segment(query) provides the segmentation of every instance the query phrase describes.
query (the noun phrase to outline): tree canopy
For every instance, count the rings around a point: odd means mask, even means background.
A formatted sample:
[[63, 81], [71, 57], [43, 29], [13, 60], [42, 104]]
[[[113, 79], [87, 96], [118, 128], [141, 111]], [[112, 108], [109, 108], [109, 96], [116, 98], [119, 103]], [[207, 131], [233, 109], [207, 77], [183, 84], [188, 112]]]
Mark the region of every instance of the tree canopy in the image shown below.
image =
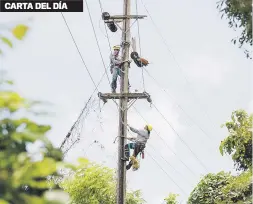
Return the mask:
[[[250, 0], [220, 0], [218, 3], [217, 7], [221, 13], [222, 17], [226, 16], [228, 20], [229, 27], [233, 28], [240, 31], [241, 32], [240, 36], [232, 40], [234, 44], [238, 44], [240, 48], [241, 47], [245, 44], [252, 46], [252, 1]], [[247, 57], [251, 58], [251, 55], [249, 51], [245, 49], [245, 53]]]
[[[90, 162], [87, 159], [81, 158], [79, 160], [79, 164], [76, 169], [71, 176], [66, 177], [60, 185], [70, 196], [71, 200], [71, 204], [77, 204], [81, 203], [86, 204], [91, 204], [89, 203], [98, 204], [102, 203], [105, 204], [111, 204], [116, 203], [116, 181], [115, 174], [114, 170], [104, 166]], [[127, 192], [127, 197], [126, 204], [142, 204], [145, 202], [141, 197], [140, 191]]]
[[179, 195], [171, 193], [168, 195], [169, 196], [164, 199], [166, 203], [167, 204], [178, 204], [179, 202], [178, 203], [177, 198]]
[[252, 167], [252, 127], [253, 117], [251, 114], [250, 116], [243, 110], [238, 110], [233, 112], [231, 117], [231, 121], [226, 122], [222, 127], [225, 126], [227, 127], [229, 134], [227, 138], [221, 142], [220, 149], [220, 151], [222, 155], [225, 153], [231, 155], [234, 162], [238, 170], [244, 170], [248, 169]]
[[231, 120], [227, 122], [221, 127], [225, 126], [227, 127], [229, 135], [222, 141], [220, 147], [220, 151], [222, 155], [225, 153], [231, 155], [237, 169], [244, 171], [238, 175], [234, 176], [229, 173], [221, 172], [217, 174], [207, 174], [198, 184], [191, 193], [191, 194], [188, 200], [189, 204], [198, 203], [223, 204], [238, 203], [248, 204], [252, 203], [252, 119], [252, 115], [249, 116], [244, 110], [237, 110], [233, 112], [232, 111]]
[[[47, 200], [44, 196], [49, 189], [54, 189], [58, 188], [54, 183], [48, 181], [47, 177], [51, 175], [56, 175], [59, 168], [63, 163], [61, 162], [62, 156], [60, 149], [54, 148], [52, 144], [47, 139], [45, 135], [52, 128], [48, 125], [38, 124], [27, 117], [23, 117], [23, 113], [27, 110], [33, 107], [32, 102], [25, 99], [8, 87], [8, 88], [0, 90], [0, 114], [1, 118], [0, 123], [0, 185], [0, 204], [26, 204], [30, 203], [43, 204], [50, 204], [57, 203]], [[35, 156], [30, 154], [27, 149], [27, 144], [34, 144], [39, 141], [41, 142], [42, 146]], [[5, 81], [0, 84], [5, 86], [12, 83], [9, 81]]]

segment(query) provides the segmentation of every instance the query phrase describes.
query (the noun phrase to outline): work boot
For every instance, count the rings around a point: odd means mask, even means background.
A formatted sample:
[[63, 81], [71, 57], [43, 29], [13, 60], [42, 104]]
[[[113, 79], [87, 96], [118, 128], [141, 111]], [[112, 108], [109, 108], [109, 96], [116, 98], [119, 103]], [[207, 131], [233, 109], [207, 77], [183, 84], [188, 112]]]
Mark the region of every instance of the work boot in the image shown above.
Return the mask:
[[131, 160], [128, 164], [127, 166], [126, 164], [126, 170], [127, 170], [131, 169], [132, 165], [132, 164]]

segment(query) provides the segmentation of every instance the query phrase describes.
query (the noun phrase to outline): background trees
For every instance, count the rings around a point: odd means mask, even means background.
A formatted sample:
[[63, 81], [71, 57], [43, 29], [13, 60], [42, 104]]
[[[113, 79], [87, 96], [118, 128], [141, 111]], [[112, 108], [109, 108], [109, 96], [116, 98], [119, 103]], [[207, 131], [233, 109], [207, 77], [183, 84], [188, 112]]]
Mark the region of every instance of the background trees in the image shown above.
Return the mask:
[[[15, 39], [20, 40], [22, 40], [25, 36], [29, 28], [27, 25], [21, 24], [19, 24], [15, 26], [10, 28], [8, 26], [4, 26], [4, 27], [0, 29], [0, 40], [9, 47], [11, 48], [13, 47], [13, 43], [11, 39], [11, 37], [15, 37]], [[0, 50], [0, 54], [3, 54], [3, 49], [1, 46]], [[4, 33], [6, 34], [3, 34]]]
[[170, 193], [167, 198], [163, 199], [166, 201], [166, 204], [178, 204], [179, 202], [178, 203], [177, 198], [179, 195], [171, 193]]
[[231, 117], [231, 121], [227, 122], [222, 126], [226, 126], [228, 130], [229, 134], [227, 138], [223, 141], [221, 142], [220, 149], [221, 154], [227, 154], [231, 155], [234, 162], [238, 170], [246, 170], [252, 167], [252, 129], [251, 131], [253, 119], [252, 115], [250, 116], [243, 110], [238, 110], [233, 112]]
[[[60, 185], [71, 197], [71, 203], [76, 204], [82, 203], [84, 204], [88, 203], [99, 204], [101, 203], [106, 204], [112, 204], [116, 203], [116, 179], [114, 170], [88, 161], [87, 159], [79, 158], [79, 164], [76, 169], [71, 176], [67, 177]], [[143, 204], [145, 201], [141, 197], [140, 191], [127, 192], [127, 199], [126, 204]]]
[[[49, 125], [45, 125], [39, 124], [25, 116], [37, 103], [25, 99], [15, 92], [9, 87], [10, 81], [6, 80], [0, 84], [4, 87], [0, 92], [0, 114], [1, 118], [0, 123], [0, 185], [0, 203], [3, 204], [24, 204], [29, 203], [48, 204], [53, 202], [46, 200], [44, 196], [49, 189], [53, 189], [58, 187], [52, 182], [48, 182], [47, 177], [50, 175], [57, 175], [57, 171], [62, 164], [62, 154], [60, 150], [52, 146], [52, 145], [47, 139], [45, 135], [51, 128]], [[36, 153], [32, 155], [27, 151], [27, 145], [37, 143], [35, 142], [40, 142], [40, 147]]]
[[248, 115], [244, 110], [238, 110], [233, 112], [231, 116], [231, 120], [227, 122], [222, 126], [227, 128], [229, 134], [227, 138], [221, 142], [220, 149], [221, 154], [227, 154], [231, 155], [235, 165], [240, 172], [236, 176], [229, 174], [231, 173], [220, 172], [217, 174], [209, 174], [204, 177], [193, 190], [188, 200], [189, 204], [198, 203], [222, 204], [237, 203], [249, 204], [252, 203], [252, 137], [252, 115]]
[[[248, 0], [221, 0], [217, 3], [217, 7], [224, 18], [224, 15], [228, 20], [229, 27], [230, 27], [240, 32], [240, 36], [236, 37], [237, 38], [232, 39], [233, 43], [239, 45], [239, 47], [241, 47], [246, 44], [252, 46], [252, 1]], [[249, 50], [245, 49], [245, 53], [247, 57], [252, 59], [252, 54]]]

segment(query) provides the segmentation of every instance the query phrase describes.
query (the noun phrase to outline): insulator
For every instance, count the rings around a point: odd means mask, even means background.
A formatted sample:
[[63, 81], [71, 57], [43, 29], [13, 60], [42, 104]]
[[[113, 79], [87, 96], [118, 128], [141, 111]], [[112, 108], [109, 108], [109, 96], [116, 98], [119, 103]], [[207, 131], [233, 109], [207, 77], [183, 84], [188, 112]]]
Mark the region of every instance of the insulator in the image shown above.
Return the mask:
[[132, 52], [130, 56], [131, 56], [132, 59], [138, 59], [139, 57], [137, 52]]
[[116, 32], [117, 30], [117, 26], [113, 23], [115, 22], [110, 22], [108, 23], [107, 24], [107, 25], [111, 32]]
[[150, 103], [152, 103], [152, 99], [150, 98], [151, 97], [147, 98], [147, 101]]
[[102, 19], [105, 20], [109, 20], [110, 18], [110, 14], [107, 12], [103, 12], [102, 15]]

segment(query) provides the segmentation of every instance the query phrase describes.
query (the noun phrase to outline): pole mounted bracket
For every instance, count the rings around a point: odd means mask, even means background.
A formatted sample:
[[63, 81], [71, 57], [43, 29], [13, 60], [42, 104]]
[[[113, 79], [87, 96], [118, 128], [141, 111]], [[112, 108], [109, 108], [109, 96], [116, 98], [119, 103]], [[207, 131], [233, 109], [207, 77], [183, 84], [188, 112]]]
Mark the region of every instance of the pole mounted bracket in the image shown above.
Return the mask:
[[148, 99], [146, 100], [150, 103], [152, 103], [152, 101], [151, 97], [147, 92], [139, 93], [121, 93], [123, 94], [119, 93], [103, 93], [99, 92], [98, 95], [99, 98], [105, 103], [106, 103], [108, 99], [119, 99], [126, 98], [130, 100], [137, 99]]
[[113, 15], [115, 16], [111, 16], [108, 18], [112, 20], [116, 20], [131, 19], [143, 19], [148, 16], [144, 15]]

